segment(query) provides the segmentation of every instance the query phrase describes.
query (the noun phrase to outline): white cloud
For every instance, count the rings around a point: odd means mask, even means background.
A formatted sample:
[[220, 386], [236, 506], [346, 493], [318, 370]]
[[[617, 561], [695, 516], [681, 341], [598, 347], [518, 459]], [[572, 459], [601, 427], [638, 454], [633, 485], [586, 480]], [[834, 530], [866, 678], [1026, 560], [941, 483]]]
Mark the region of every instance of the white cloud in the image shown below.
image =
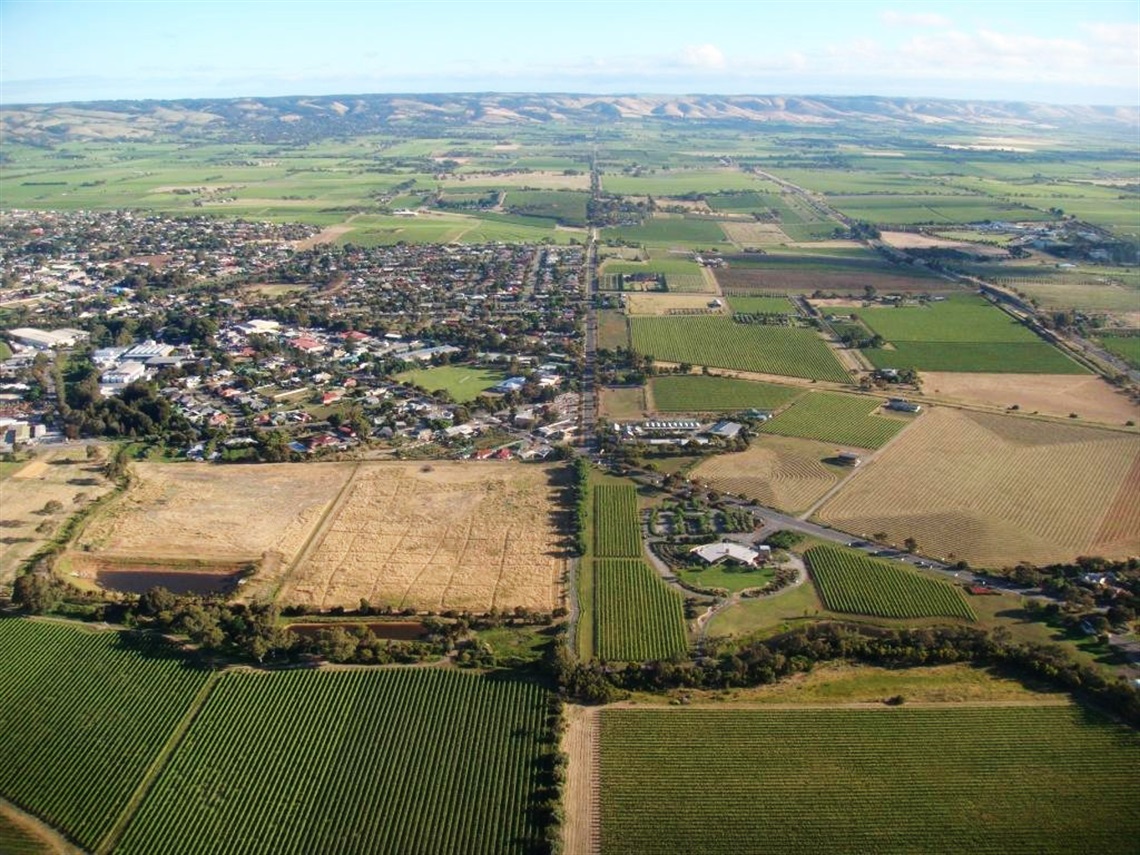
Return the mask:
[[952, 25], [952, 20], [940, 14], [929, 12], [901, 12], [893, 10], [885, 10], [880, 15], [880, 19], [884, 25], [906, 27], [948, 27]]
[[681, 61], [686, 67], [711, 71], [720, 71], [727, 67], [726, 59], [722, 51], [714, 45], [710, 44], [686, 46], [682, 52]]

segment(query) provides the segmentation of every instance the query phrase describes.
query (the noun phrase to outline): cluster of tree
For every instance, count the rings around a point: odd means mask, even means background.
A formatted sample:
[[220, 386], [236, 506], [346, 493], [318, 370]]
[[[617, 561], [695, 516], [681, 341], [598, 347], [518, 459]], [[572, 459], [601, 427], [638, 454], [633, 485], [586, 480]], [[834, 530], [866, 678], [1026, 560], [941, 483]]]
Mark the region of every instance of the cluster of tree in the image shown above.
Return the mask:
[[776, 549], [780, 549], [789, 550], [804, 540], [804, 536], [802, 533], [790, 530], [780, 530], [770, 535], [764, 540], [764, 544]]
[[57, 371], [56, 384], [60, 396], [59, 411], [65, 435], [73, 439], [83, 436], [136, 437], [158, 436], [169, 437], [174, 444], [186, 444], [197, 439], [197, 431], [173, 406], [170, 401], [159, 394], [155, 384], [139, 380], [128, 385], [117, 395], [105, 397], [100, 392], [98, 369], [88, 360], [77, 360], [70, 364], [66, 373], [61, 369]]
[[588, 703], [603, 703], [620, 698], [628, 691], [656, 691], [678, 688], [727, 688], [769, 684], [796, 673], [809, 671], [818, 663], [839, 659], [895, 668], [963, 662], [992, 667], [1013, 675], [1044, 680], [1094, 702], [1132, 724], [1140, 727], [1140, 692], [1123, 679], [1111, 680], [1094, 667], [1077, 664], [1057, 645], [1012, 642], [1000, 630], [994, 633], [974, 627], [954, 626], [920, 629], [885, 629], [868, 626], [827, 623], [811, 625], [771, 639], [723, 649], [696, 661], [678, 656], [675, 660], [611, 665], [602, 662], [572, 663], [567, 656], [553, 662], [559, 687], [566, 695]]

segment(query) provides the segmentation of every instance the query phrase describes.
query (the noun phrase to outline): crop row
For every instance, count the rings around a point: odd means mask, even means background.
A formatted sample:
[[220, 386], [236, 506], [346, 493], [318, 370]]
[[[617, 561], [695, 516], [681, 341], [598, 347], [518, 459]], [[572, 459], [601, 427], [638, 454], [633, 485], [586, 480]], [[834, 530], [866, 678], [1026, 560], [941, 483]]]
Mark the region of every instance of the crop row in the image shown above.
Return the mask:
[[[1036, 707], [757, 710], [663, 709], [607, 709], [600, 714], [601, 852], [612, 853], [849, 852], [1132, 852], [1140, 829], [1140, 738], [1132, 731], [1071, 706]], [[1083, 792], [1113, 793], [1113, 799], [1082, 799], [1072, 794]]]
[[208, 672], [188, 668], [161, 645], [119, 632], [90, 633], [65, 626], [10, 619], [0, 620], [0, 762], [0, 795], [61, 829], [86, 848], [94, 849], [113, 824], [208, 677]]
[[750, 408], [769, 410], [777, 409], [802, 394], [801, 390], [793, 387], [731, 378], [700, 375], [666, 375], [652, 379], [651, 384], [654, 406], [659, 412], [687, 412], [734, 411]]
[[799, 399], [790, 407], [760, 427], [761, 432], [797, 437], [872, 449], [881, 447], [909, 422], [896, 418], [886, 418], [875, 414], [881, 403], [880, 399], [830, 393], [813, 393]]
[[827, 608], [833, 611], [891, 618], [947, 617], [975, 620], [975, 616], [958, 589], [945, 582], [927, 577], [882, 560], [877, 560], [856, 552], [830, 546], [817, 546], [807, 551], [806, 555], [813, 579]]
[[641, 536], [635, 488], [630, 485], [597, 485], [593, 489], [594, 497], [595, 557], [636, 557], [641, 555]]
[[699, 317], [635, 317], [630, 319], [633, 350], [665, 361], [779, 375], [844, 382], [850, 378], [822, 339], [812, 329], [738, 324], [723, 316]]
[[123, 835], [118, 852], [180, 855], [213, 853], [412, 852], [457, 853], [523, 852], [539, 835], [527, 805], [535, 785], [535, 760], [542, 749], [544, 693], [534, 684], [464, 673], [422, 669], [331, 673], [227, 674], [220, 681]]
[[638, 661], [666, 659], [687, 649], [681, 594], [669, 588], [642, 560], [599, 560], [594, 562], [595, 614], [595, 654], [601, 659], [621, 661]]

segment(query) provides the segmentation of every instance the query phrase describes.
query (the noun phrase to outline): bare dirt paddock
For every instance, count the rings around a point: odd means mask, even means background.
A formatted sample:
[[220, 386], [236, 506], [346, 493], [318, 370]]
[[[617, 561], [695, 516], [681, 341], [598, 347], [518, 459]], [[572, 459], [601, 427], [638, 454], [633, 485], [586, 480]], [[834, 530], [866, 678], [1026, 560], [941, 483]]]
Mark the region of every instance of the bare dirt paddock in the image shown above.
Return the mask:
[[61, 567], [93, 581], [112, 573], [160, 571], [166, 574], [228, 572], [241, 563], [255, 568], [242, 589], [243, 600], [277, 599], [283, 604], [357, 608], [362, 598], [374, 604], [429, 611], [512, 609], [518, 606], [549, 611], [559, 605], [566, 558], [559, 498], [563, 470], [558, 467], [501, 463], [447, 462], [431, 463], [369, 462], [226, 466], [183, 464], [135, 464], [131, 488], [92, 520]]
[[1129, 420], [1140, 422], [1140, 408], [1130, 401], [1127, 395], [1117, 390], [1099, 376], [1063, 375], [976, 374], [937, 372], [921, 372], [925, 392], [939, 399], [1000, 407], [1006, 409], [1016, 405], [1021, 412], [1067, 417], [1074, 412], [1082, 420], [1123, 426]]
[[356, 607], [363, 598], [374, 604], [429, 611], [464, 610], [478, 612], [519, 607], [549, 611], [559, 606], [566, 555], [559, 533], [562, 522], [558, 501], [562, 471], [556, 467], [499, 463], [439, 462], [428, 465], [417, 463], [379, 463], [362, 466], [317, 543], [289, 575], [281, 591], [280, 602], [329, 608], [337, 606]]

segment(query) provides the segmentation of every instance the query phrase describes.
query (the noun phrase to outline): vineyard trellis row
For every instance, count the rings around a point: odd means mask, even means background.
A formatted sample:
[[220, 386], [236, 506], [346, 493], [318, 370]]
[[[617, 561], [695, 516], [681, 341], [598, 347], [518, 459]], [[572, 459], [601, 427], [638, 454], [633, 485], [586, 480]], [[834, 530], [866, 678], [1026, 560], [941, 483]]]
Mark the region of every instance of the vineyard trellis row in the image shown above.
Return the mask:
[[635, 488], [629, 485], [604, 484], [593, 487], [595, 508], [595, 539], [594, 554], [598, 557], [637, 557], [641, 555], [641, 536]]
[[595, 653], [599, 658], [618, 661], [640, 661], [666, 659], [687, 649], [682, 597], [678, 592], [667, 587], [652, 569], [639, 559], [616, 559], [594, 561], [595, 591]]
[[899, 568], [889, 562], [875, 559], [854, 551], [824, 545], [811, 548], [805, 554], [812, 577], [827, 608], [833, 611], [892, 618], [948, 617], [973, 621], [977, 618], [959, 590], [946, 582], [924, 576], [913, 570]]

